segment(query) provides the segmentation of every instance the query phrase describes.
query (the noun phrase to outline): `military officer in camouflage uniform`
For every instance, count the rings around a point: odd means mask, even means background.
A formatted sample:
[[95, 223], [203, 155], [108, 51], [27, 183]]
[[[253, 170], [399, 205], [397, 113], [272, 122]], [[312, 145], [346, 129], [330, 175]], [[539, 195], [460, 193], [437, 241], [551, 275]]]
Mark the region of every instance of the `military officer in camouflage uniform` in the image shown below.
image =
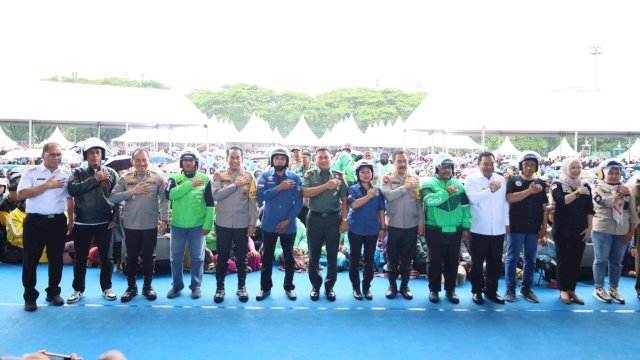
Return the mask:
[[118, 181], [110, 197], [111, 201], [115, 203], [125, 201], [121, 219], [125, 232], [125, 242], [127, 250], [127, 264], [126, 271], [128, 282], [128, 288], [121, 298], [121, 302], [129, 302], [138, 292], [136, 282], [136, 277], [138, 270], [138, 257], [142, 257], [143, 265], [144, 282], [142, 294], [149, 300], [155, 300], [157, 296], [151, 285], [154, 269], [155, 251], [157, 239], [157, 229], [165, 231], [168, 218], [166, 191], [166, 182], [162, 173], [147, 169], [150, 161], [148, 152], [144, 149], [136, 149], [132, 155], [132, 163], [135, 169], [124, 174]]
[[319, 267], [319, 260], [321, 255], [322, 243], [326, 241], [327, 259], [327, 265], [328, 269], [325, 281], [325, 293], [329, 301], [335, 301], [336, 297], [333, 289], [337, 276], [337, 256], [339, 244], [340, 234], [348, 229], [347, 221], [348, 209], [347, 199], [348, 187], [343, 173], [339, 171], [330, 169], [331, 155], [327, 148], [319, 148], [315, 154], [316, 168], [307, 171], [302, 180], [303, 196], [309, 199], [309, 213], [307, 219], [307, 235], [309, 247], [309, 276], [312, 286], [312, 290], [310, 294], [311, 300], [315, 301], [319, 299], [319, 290], [322, 284], [322, 277]]

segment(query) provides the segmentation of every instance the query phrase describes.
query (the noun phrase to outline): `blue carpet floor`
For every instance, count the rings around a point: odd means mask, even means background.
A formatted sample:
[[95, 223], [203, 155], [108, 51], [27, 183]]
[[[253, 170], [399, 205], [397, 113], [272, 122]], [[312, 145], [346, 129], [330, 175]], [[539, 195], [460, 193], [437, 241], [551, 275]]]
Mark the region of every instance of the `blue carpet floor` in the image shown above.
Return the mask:
[[[165, 297], [171, 282], [169, 275], [157, 275], [153, 284], [159, 296], [153, 303], [138, 295], [131, 303], [110, 302], [100, 297], [99, 270], [88, 269], [86, 297], [78, 303], [61, 307], [47, 306], [44, 300], [48, 266], [42, 264], [38, 269], [39, 310], [34, 313], [24, 312], [23, 307], [20, 266], [0, 264], [0, 354], [21, 354], [41, 349], [62, 353], [75, 352], [90, 360], [111, 349], [119, 349], [130, 359], [283, 358], [332, 359], [389, 358], [393, 359], [446, 357], [471, 359], [495, 357], [621, 359], [636, 358], [622, 336], [636, 333], [640, 312], [632, 279], [623, 277], [619, 291], [627, 298], [627, 305], [602, 304], [591, 296], [592, 286], [581, 283], [577, 291], [586, 301], [586, 306], [562, 304], [558, 299], [558, 291], [542, 286], [534, 288], [541, 300], [541, 304], [531, 304], [520, 298], [514, 303], [499, 305], [488, 302], [480, 306], [472, 303], [469, 282], [456, 290], [462, 299], [459, 305], [448, 304], [443, 295], [441, 304], [430, 304], [427, 299], [427, 281], [421, 278], [410, 282], [415, 298], [409, 301], [399, 297], [390, 301], [383, 296], [388, 283], [384, 278], [375, 278], [372, 286], [374, 301], [358, 301], [352, 298], [347, 272], [340, 272], [336, 286], [337, 302], [329, 302], [324, 296], [315, 303], [308, 298], [310, 287], [307, 274], [296, 274], [298, 301], [288, 301], [282, 289], [283, 272], [274, 270], [274, 288], [270, 297], [260, 303], [254, 299], [259, 287], [259, 273], [250, 273], [246, 282], [251, 298], [247, 303], [240, 303], [235, 295], [236, 275], [227, 276], [227, 296], [223, 304], [215, 304], [212, 299], [215, 286], [215, 276], [205, 274], [202, 299], [192, 301], [188, 290], [172, 301]], [[72, 267], [64, 266], [61, 296], [65, 299], [71, 293]], [[120, 296], [127, 286], [123, 274], [114, 273], [114, 289]], [[189, 275], [185, 273], [185, 283], [189, 283]], [[501, 281], [500, 292], [505, 290]]]

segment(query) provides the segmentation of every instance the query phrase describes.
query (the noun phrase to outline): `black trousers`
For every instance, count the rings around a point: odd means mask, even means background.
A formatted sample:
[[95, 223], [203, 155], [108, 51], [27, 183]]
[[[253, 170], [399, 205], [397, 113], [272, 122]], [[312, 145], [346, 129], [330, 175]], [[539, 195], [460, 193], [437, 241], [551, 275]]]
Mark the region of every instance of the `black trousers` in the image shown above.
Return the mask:
[[307, 220], [307, 237], [309, 248], [309, 277], [311, 284], [314, 289], [320, 289], [323, 281], [319, 265], [321, 254], [322, 244], [326, 242], [327, 270], [327, 274], [324, 283], [326, 291], [332, 290], [337, 279], [337, 256], [340, 238], [339, 229], [341, 220], [339, 212], [324, 215], [310, 211]]
[[108, 223], [95, 225], [74, 225], [72, 236], [74, 243], [75, 252], [74, 265], [74, 275], [73, 286], [74, 290], [85, 292], [86, 265], [91, 243], [93, 239], [95, 239], [100, 257], [101, 270], [100, 273], [100, 283], [103, 291], [112, 287], [113, 262], [111, 240], [112, 232], [108, 227]]
[[455, 291], [461, 244], [461, 232], [444, 233], [427, 227], [425, 235], [428, 249], [427, 270], [429, 282], [429, 290], [439, 292], [441, 289], [441, 275], [444, 275], [445, 282], [444, 289], [447, 291]]
[[228, 261], [230, 257], [232, 245], [234, 249], [234, 254], [237, 271], [238, 283], [238, 288], [245, 286], [247, 267], [248, 236], [247, 234], [248, 228], [228, 228], [220, 226], [216, 224], [217, 240], [217, 245], [218, 261], [216, 265], [216, 279], [218, 288], [224, 288], [224, 282], [228, 268]]
[[580, 265], [586, 244], [582, 240], [583, 236], [579, 234], [567, 235], [569, 234], [554, 234], [554, 239], [556, 243], [557, 261], [557, 279], [559, 291], [574, 291], [580, 276]]
[[362, 289], [365, 291], [369, 289], [374, 276], [374, 257], [378, 235], [359, 235], [349, 232], [348, 235], [350, 247], [350, 252], [349, 275], [352, 286], [355, 289], [360, 289], [359, 264], [360, 261], [362, 248], [364, 247], [364, 263]]
[[411, 264], [412, 260], [415, 256], [417, 240], [418, 228], [414, 227], [405, 229], [392, 227], [388, 226], [387, 252], [388, 270], [388, 278], [391, 284], [394, 286], [399, 275], [401, 276], [401, 286], [407, 286], [410, 278]]
[[47, 293], [49, 297], [60, 295], [61, 289], [59, 285], [61, 280], [63, 260], [63, 255], [67, 232], [67, 220], [65, 214], [58, 214], [49, 216], [36, 214], [27, 214], [24, 221], [23, 228], [23, 246], [24, 252], [22, 278], [24, 288], [24, 292], [23, 296], [25, 301], [34, 301], [38, 298], [39, 293], [36, 289], [37, 278], [36, 271], [39, 261], [45, 246], [49, 265], [48, 270], [49, 275]]
[[142, 257], [142, 264], [144, 280], [144, 287], [151, 286], [155, 265], [155, 251], [157, 240], [157, 229], [134, 230], [125, 228], [125, 242], [127, 253], [127, 258], [126, 273], [129, 287], [136, 286], [136, 278], [139, 267], [138, 257]]
[[295, 263], [293, 253], [293, 247], [296, 235], [295, 233], [287, 234], [279, 234], [271, 232], [263, 232], [263, 242], [262, 247], [263, 251], [261, 277], [261, 290], [266, 291], [270, 290], [273, 286], [272, 275], [275, 246], [279, 236], [283, 252], [282, 253], [285, 267], [284, 290], [291, 290], [295, 289], [293, 281], [295, 270]]
[[[484, 235], [475, 233], [471, 233], [470, 246], [470, 253], [472, 260], [472, 266], [470, 276], [472, 287], [472, 293], [480, 293], [486, 288], [486, 294], [497, 294], [498, 286], [498, 282], [502, 261], [503, 246], [505, 234], [495, 235]], [[483, 267], [486, 259], [486, 287]]]

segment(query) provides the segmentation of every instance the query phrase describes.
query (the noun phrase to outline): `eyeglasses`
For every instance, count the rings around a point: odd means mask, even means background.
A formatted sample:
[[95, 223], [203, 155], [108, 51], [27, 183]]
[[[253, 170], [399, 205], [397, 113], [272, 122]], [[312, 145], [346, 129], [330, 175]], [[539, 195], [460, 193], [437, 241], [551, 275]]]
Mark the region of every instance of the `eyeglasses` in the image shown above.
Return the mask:
[[60, 158], [64, 155], [61, 153], [46, 153], [47, 156], [51, 158]]

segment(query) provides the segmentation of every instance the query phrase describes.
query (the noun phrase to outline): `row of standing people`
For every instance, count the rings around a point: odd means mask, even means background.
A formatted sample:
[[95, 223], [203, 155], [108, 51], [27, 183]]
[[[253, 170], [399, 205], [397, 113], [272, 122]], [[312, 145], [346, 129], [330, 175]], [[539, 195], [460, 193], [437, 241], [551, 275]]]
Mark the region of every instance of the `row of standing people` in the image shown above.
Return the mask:
[[[470, 236], [474, 267], [471, 278], [474, 303], [483, 303], [482, 292], [492, 301], [505, 302], [497, 293], [497, 277], [503, 237], [509, 230], [509, 219], [529, 219], [516, 234], [524, 234], [522, 241], [510, 240], [507, 268], [507, 301], [516, 286], [510, 268], [515, 266], [512, 256], [520, 253], [518, 246], [524, 245], [527, 259], [527, 238], [537, 237], [546, 208], [546, 200], [539, 205], [513, 206], [511, 216], [508, 203], [518, 203], [544, 193], [544, 185], [532, 181], [525, 170], [529, 161], [536, 167], [540, 160], [522, 160], [523, 180], [515, 180], [508, 197], [504, 178], [493, 173], [494, 155], [485, 152], [478, 157], [480, 172], [468, 180], [466, 190], [451, 176], [455, 165], [449, 155], [436, 159], [436, 176], [420, 187], [418, 178], [407, 171], [407, 155], [401, 151], [394, 153], [395, 172], [383, 177], [381, 192], [371, 185], [374, 170], [371, 164], [356, 167], [354, 185], [349, 187], [343, 173], [330, 169], [330, 152], [322, 147], [315, 152], [316, 168], [307, 171], [302, 178], [286, 169], [290, 158], [286, 150], [271, 152], [271, 166], [257, 181], [242, 169], [242, 149], [233, 146], [227, 153], [229, 168], [210, 179], [198, 173], [198, 153], [183, 152], [180, 160], [183, 171], [165, 183], [163, 176], [148, 169], [149, 157], [145, 150], [136, 150], [132, 156], [133, 171], [117, 179], [115, 173], [101, 165], [107, 147], [98, 138], [85, 142], [84, 155], [90, 165], [85, 169], [75, 169], [72, 175], [60, 167], [60, 146], [52, 142], [43, 148], [43, 164], [26, 172], [18, 188], [18, 198], [27, 200], [27, 218], [25, 222], [25, 258], [23, 266], [25, 310], [36, 310], [35, 267], [45, 244], [50, 258], [47, 300], [58, 306], [64, 303], [60, 296], [61, 254], [65, 238], [75, 225], [74, 239], [78, 253], [74, 269], [74, 291], [67, 302], [77, 302], [84, 294], [85, 263], [90, 239], [95, 238], [103, 258], [100, 279], [104, 297], [109, 300], [117, 299], [111, 287], [112, 265], [105, 235], [121, 222], [126, 234], [128, 287], [121, 299], [124, 303], [137, 295], [136, 279], [138, 256], [142, 257], [144, 278], [142, 295], [155, 300], [156, 294], [151, 286], [156, 230], [167, 226], [167, 198], [172, 201], [173, 213], [171, 255], [173, 281], [167, 297], [176, 297], [183, 288], [181, 263], [187, 244], [191, 255], [191, 297], [200, 298], [201, 292], [204, 234], [211, 230], [214, 202], [217, 209], [215, 225], [218, 236], [220, 258], [217, 264], [215, 302], [223, 302], [225, 294], [224, 280], [228, 255], [233, 244], [243, 262], [247, 235], [254, 235], [257, 218], [256, 200], [266, 202], [263, 222], [265, 261], [261, 278], [261, 289], [256, 298], [261, 301], [271, 293], [272, 252], [278, 237], [282, 241], [285, 263], [285, 292], [290, 299], [295, 300], [291, 235], [295, 233], [295, 218], [303, 206], [303, 197], [308, 199], [307, 231], [310, 255], [309, 276], [312, 285], [311, 300], [317, 300], [323, 282], [319, 267], [320, 250], [323, 242], [327, 245], [327, 275], [324, 281], [324, 292], [329, 300], [335, 300], [336, 258], [340, 232], [350, 231], [350, 238], [355, 240], [353, 252], [357, 257], [364, 246], [365, 268], [361, 289], [357, 268], [349, 269], [355, 297], [371, 299], [370, 284], [373, 276], [372, 249], [387, 229], [388, 233], [389, 287], [385, 295], [390, 299], [398, 293], [397, 278], [401, 277], [400, 292], [407, 299], [413, 298], [407, 283], [417, 236], [426, 233], [429, 249], [430, 301], [439, 302], [440, 276], [444, 273], [446, 297], [456, 304], [459, 300], [454, 290], [460, 239]], [[592, 209], [589, 201], [565, 201], [559, 195], [573, 189], [567, 196], [590, 193], [589, 187], [567, 183], [573, 173], [567, 172], [554, 187], [557, 209], [558, 268], [561, 298], [581, 302], [575, 293], [574, 261], [563, 260], [563, 253], [574, 260], [577, 252], [560, 250], [569, 231], [561, 226], [580, 230], [581, 241], [590, 238]], [[246, 267], [239, 263], [237, 296], [247, 302]], [[520, 294], [531, 301], [538, 301], [530, 290], [532, 269], [525, 260], [525, 279]], [[482, 275], [482, 263], [487, 260], [487, 282]], [[585, 211], [585, 221], [564, 221], [579, 216]], [[123, 201], [122, 219], [118, 219], [118, 204]], [[574, 202], [574, 208], [569, 213], [561, 208]]]

